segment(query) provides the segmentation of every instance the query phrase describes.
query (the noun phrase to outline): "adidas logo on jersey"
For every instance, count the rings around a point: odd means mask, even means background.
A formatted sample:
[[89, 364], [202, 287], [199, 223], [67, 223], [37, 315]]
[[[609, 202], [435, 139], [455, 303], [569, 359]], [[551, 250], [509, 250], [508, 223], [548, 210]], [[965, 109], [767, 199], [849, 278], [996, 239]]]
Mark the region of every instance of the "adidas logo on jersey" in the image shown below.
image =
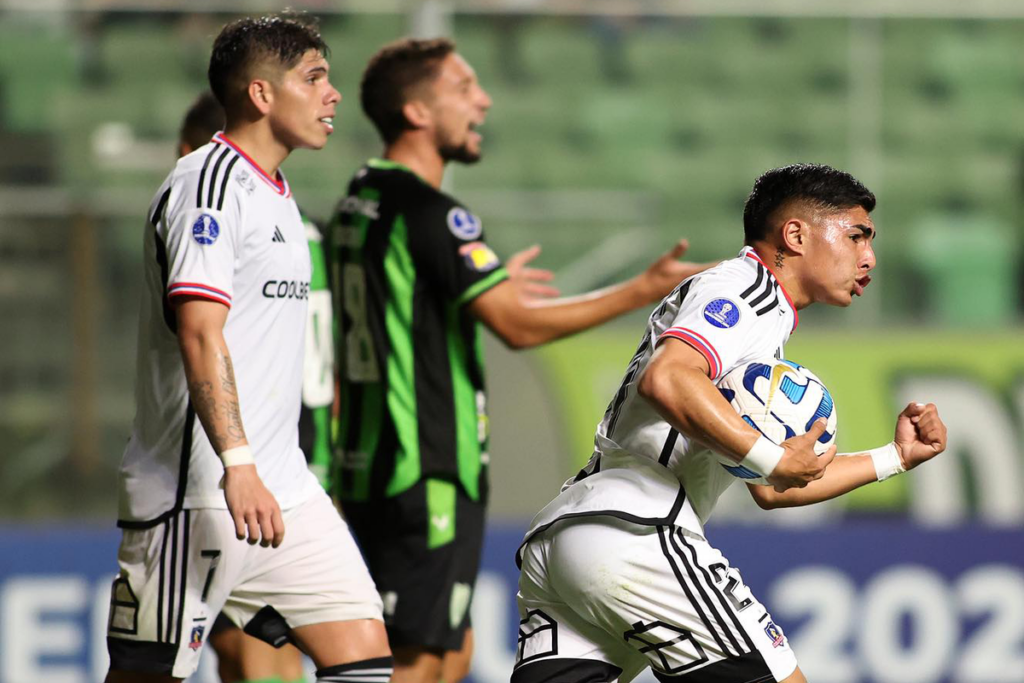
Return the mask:
[[281, 243], [285, 243], [285, 239], [279, 228], [275, 225], [274, 233], [272, 239], [273, 242]]

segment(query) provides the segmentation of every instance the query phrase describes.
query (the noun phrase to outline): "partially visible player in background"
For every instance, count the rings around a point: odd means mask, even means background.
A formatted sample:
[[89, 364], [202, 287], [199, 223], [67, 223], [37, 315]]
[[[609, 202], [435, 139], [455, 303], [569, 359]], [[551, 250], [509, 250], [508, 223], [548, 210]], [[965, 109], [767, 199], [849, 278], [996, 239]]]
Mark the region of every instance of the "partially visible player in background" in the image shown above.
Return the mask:
[[[326, 489], [330, 454], [330, 408], [334, 395], [332, 324], [332, 308], [321, 234], [317, 224], [300, 208], [310, 251], [312, 271], [309, 293], [301, 409], [299, 423], [299, 444], [312, 470]], [[278, 649], [247, 634], [222, 613], [217, 618], [211, 630], [209, 642], [217, 654], [219, 675], [223, 683], [297, 683], [305, 680], [300, 651], [288, 642]], [[178, 156], [184, 156], [208, 143], [225, 125], [224, 110], [211, 92], [207, 91], [198, 96], [185, 115], [178, 142]]]
[[473, 640], [469, 613], [482, 547], [488, 486], [489, 432], [480, 323], [513, 349], [536, 346], [595, 326], [660, 299], [680, 281], [705, 266], [677, 261], [687, 248], [683, 240], [629, 281], [577, 297], [525, 303], [511, 271], [536, 253], [536, 248], [514, 256], [505, 267], [487, 244], [480, 219], [439, 188], [448, 162], [473, 163], [481, 157], [480, 127], [492, 102], [450, 40], [400, 40], [381, 49], [371, 60], [361, 80], [361, 104], [383, 139], [384, 159], [372, 159], [356, 173], [327, 233], [338, 319], [341, 420], [337, 496], [383, 598], [386, 622], [395, 657], [395, 681], [402, 683], [456, 683], [468, 673]]

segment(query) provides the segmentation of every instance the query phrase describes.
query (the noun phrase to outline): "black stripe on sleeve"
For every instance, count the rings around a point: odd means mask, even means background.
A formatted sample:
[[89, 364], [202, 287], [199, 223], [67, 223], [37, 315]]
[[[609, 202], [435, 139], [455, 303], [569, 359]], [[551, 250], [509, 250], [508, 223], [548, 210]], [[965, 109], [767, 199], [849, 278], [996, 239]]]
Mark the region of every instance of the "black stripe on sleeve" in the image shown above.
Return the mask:
[[228, 155], [232, 153], [231, 149], [226, 146], [224, 150], [217, 160], [212, 171], [208, 188], [207, 199], [206, 204], [207, 208], [213, 208], [213, 203], [215, 188], [220, 167]]
[[220, 189], [220, 195], [216, 207], [218, 211], [222, 210], [226, 193], [226, 189], [234, 166], [241, 157], [236, 154], [234, 158], [229, 163], [225, 170]]
[[207, 156], [201, 171], [198, 184], [197, 195], [197, 208], [201, 208], [203, 205], [202, 199], [203, 195], [203, 186], [207, 168], [212, 158], [217, 150], [217, 146], [215, 144]]
[[765, 268], [761, 263], [757, 263], [757, 275], [753, 284], [740, 295], [744, 299], [754, 292], [760, 285], [765, 273]]
[[753, 308], [757, 306], [771, 294], [774, 290], [774, 283], [771, 278], [768, 278], [765, 284], [764, 292], [762, 292], [755, 298], [749, 302], [751, 307]]
[[741, 635], [750, 650], [756, 650], [755, 645], [742, 625], [735, 611], [723, 593], [718, 587], [710, 575], [709, 571], [698, 562], [696, 551], [692, 544], [687, 541], [681, 529], [677, 529], [676, 535], [680, 541], [689, 551], [693, 558], [693, 564], [700, 569], [712, 591], [716, 594], [725, 612], [730, 618]]
[[[731, 643], [737, 655], [741, 655], [745, 652], [726, 622], [720, 614], [715, 604], [711, 599], [705, 587], [702, 583], [694, 567], [697, 562], [691, 563], [677, 542], [677, 537], [681, 536], [680, 528], [675, 528], [675, 533], [669, 533], [669, 540], [679, 559], [681, 559], [694, 586], [703, 599], [704, 603], [714, 617], [716, 623]], [[710, 578], [705, 576], [705, 582], [711, 583]]]
[[718, 645], [723, 655], [727, 657], [731, 655], [720, 635], [708, 618], [701, 605], [686, 582], [675, 558], [668, 548], [666, 537], [670, 533], [666, 527], [660, 526], [657, 529], [663, 552], [680, 586], [683, 590], [705, 628]]
[[171, 188], [168, 188], [163, 194], [157, 204], [155, 210], [150, 219], [150, 223], [154, 228], [157, 227], [165, 207], [169, 199], [169, 196], [171, 192]]
[[774, 308], [779, 305], [779, 299], [777, 291], [773, 301], [767, 305], [756, 312], [756, 316], [760, 316], [768, 312]]

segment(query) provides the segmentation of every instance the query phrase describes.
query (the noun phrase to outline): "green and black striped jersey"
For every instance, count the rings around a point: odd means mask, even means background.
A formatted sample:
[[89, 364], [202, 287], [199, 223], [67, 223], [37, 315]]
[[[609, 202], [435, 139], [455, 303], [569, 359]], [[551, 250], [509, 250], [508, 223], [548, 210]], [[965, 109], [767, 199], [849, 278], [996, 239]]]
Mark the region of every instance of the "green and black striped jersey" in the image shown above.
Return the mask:
[[471, 499], [483, 501], [487, 495], [488, 428], [480, 325], [464, 305], [508, 276], [497, 257], [485, 243], [480, 220], [451, 197], [433, 188], [402, 164], [373, 159], [352, 178], [347, 196], [339, 203], [328, 230], [330, 267], [338, 334], [336, 359], [340, 381], [340, 427], [336, 441], [335, 491], [339, 499], [360, 501], [397, 495], [424, 478], [448, 480], [459, 484]]
[[311, 469], [324, 487], [329, 489], [330, 437], [331, 422], [330, 411], [334, 396], [333, 331], [331, 297], [328, 285], [327, 265], [321, 232], [315, 221], [300, 210], [305, 228], [311, 259], [311, 277], [308, 295], [308, 312], [304, 361], [304, 374], [302, 388], [302, 406], [299, 423], [299, 444]]

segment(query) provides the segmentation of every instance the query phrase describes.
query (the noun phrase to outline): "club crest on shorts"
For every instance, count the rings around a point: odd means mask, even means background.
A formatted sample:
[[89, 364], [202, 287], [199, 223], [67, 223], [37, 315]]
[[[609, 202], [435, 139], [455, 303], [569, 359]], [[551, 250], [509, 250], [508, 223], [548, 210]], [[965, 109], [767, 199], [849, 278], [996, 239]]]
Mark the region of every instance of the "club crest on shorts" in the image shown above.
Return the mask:
[[722, 298], [718, 298], [708, 303], [703, 310], [703, 316], [705, 320], [716, 327], [724, 329], [733, 327], [738, 322], [740, 315], [738, 307], [732, 301]]
[[192, 235], [194, 240], [201, 245], [211, 245], [215, 243], [219, 235], [220, 231], [219, 225], [212, 215], [204, 213], [197, 218], [192, 227]]
[[473, 240], [479, 238], [482, 233], [482, 224], [479, 218], [460, 207], [454, 207], [447, 213], [447, 224], [453, 235], [463, 240]]
[[482, 242], [473, 242], [462, 245], [459, 249], [459, 253], [465, 260], [467, 266], [473, 270], [480, 272], [484, 272], [492, 270], [498, 266], [500, 262], [497, 256], [487, 245]]
[[203, 625], [198, 625], [193, 627], [189, 640], [188, 647], [193, 650], [197, 650], [203, 646], [203, 637], [205, 626]]
[[764, 630], [775, 648], [779, 647], [785, 643], [785, 637], [781, 628], [776, 625], [770, 619], [764, 629]]

